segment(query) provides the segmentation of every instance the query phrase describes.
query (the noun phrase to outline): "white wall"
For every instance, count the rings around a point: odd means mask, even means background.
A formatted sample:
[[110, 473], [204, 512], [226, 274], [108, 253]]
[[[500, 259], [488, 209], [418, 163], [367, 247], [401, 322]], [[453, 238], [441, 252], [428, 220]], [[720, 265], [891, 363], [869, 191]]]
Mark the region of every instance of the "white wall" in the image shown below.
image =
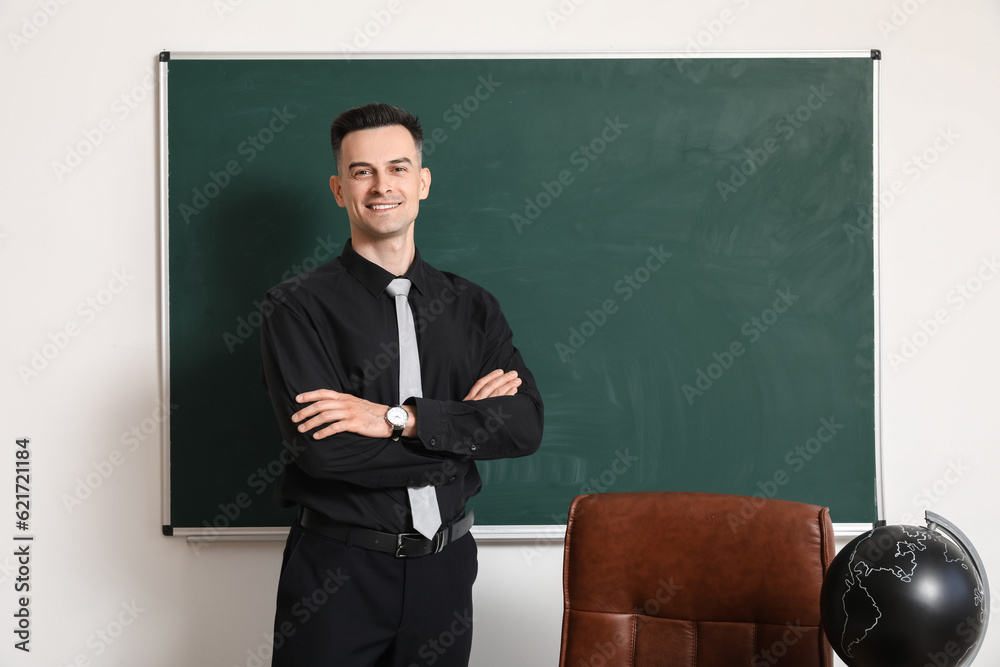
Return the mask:
[[[0, 191], [0, 291], [3, 303], [0, 455], [6, 475], [0, 490], [0, 663], [7, 665], [249, 665], [270, 626], [280, 549], [279, 543], [217, 544], [196, 556], [183, 540], [161, 537], [158, 433], [131, 450], [121, 441], [124, 431], [154, 422], [158, 406], [156, 144], [155, 97], [143, 87], [159, 50], [338, 51], [390, 1], [179, 0], [152, 2], [6, 0], [0, 8], [2, 90]], [[997, 328], [1000, 323], [1000, 280], [988, 280], [962, 308], [949, 293], [971, 280], [1000, 249], [996, 194], [1000, 151], [1000, 5], [986, 0], [740, 0], [676, 3], [594, 0], [475, 2], [399, 0], [400, 12], [371, 40], [369, 50], [685, 50], [698, 38], [712, 49], [882, 49], [882, 189], [899, 180], [898, 197], [884, 208], [881, 237], [884, 476], [888, 520], [917, 522], [927, 507], [953, 520], [975, 541], [996, 581], [1000, 578], [1000, 533], [992, 525], [998, 457]], [[555, 665], [559, 647], [561, 545], [482, 545], [474, 665]], [[31, 656], [13, 650], [12, 617], [15, 608], [13, 463], [16, 437], [32, 438]], [[122, 452], [110, 476], [81, 505], [68, 512], [61, 499], [116, 450]], [[16, 369], [74, 322], [79, 328], [37, 377], [22, 380]], [[104, 122], [101, 141], [70, 174], [57, 175], [51, 165]], [[938, 310], [948, 319], [906, 362], [894, 367], [890, 361]], [[978, 664], [1000, 663], [1000, 641], [988, 640]], [[101, 313], [77, 308], [87, 298], [105, 298]], [[910, 158], [925, 153], [936, 162], [916, 173]], [[933, 148], [940, 131], [957, 136], [940, 154]], [[546, 14], [563, 6], [566, 19], [551, 26]], [[118, 635], [107, 645], [97, 631]], [[714, 23], [725, 9], [730, 23]]]

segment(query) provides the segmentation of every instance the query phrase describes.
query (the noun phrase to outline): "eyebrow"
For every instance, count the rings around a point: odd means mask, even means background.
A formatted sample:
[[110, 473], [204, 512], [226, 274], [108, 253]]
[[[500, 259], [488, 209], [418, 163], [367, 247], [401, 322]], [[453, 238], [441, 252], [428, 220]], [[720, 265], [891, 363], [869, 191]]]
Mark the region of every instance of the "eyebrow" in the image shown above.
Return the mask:
[[[357, 161], [349, 164], [349, 169], [353, 169], [357, 167], [368, 167], [372, 168], [376, 165], [366, 162]], [[412, 161], [406, 157], [401, 157], [389, 161], [388, 164], [408, 164], [412, 165]]]

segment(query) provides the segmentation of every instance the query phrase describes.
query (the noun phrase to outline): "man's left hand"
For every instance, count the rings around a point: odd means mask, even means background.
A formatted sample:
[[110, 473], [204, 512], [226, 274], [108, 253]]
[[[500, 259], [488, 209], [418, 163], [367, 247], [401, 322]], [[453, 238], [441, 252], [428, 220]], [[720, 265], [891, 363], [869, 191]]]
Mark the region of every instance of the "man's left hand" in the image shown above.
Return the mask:
[[300, 432], [306, 432], [327, 423], [328, 425], [312, 434], [314, 439], [321, 439], [343, 432], [350, 432], [369, 437], [380, 438], [389, 438], [392, 434], [392, 429], [385, 417], [388, 406], [374, 403], [349, 394], [341, 393], [326, 389], [321, 389], [304, 393], [296, 396], [297, 403], [311, 403], [291, 416]]

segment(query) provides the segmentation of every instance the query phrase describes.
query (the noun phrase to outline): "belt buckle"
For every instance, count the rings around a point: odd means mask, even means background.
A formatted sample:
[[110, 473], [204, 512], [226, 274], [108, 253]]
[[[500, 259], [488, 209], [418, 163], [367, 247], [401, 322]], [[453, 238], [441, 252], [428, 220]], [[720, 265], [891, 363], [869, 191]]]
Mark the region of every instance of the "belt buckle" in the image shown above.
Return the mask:
[[[412, 556], [404, 551], [404, 538], [418, 539], [424, 542], [430, 541], [432, 549], [429, 553], [440, 553], [446, 545], [445, 535], [447, 531], [440, 531], [434, 537], [429, 540], [419, 533], [403, 533], [397, 534], [395, 557], [400, 558], [407, 558]], [[417, 555], [424, 555], [422, 553]]]
[[394, 554], [396, 558], [403, 558], [412, 557], [408, 554], [403, 552], [404, 544], [404, 538], [423, 537], [418, 533], [399, 533], [397, 536], [396, 549]]
[[400, 533], [401, 534], [397, 534], [397, 539], [395, 555], [396, 558], [402, 558], [407, 556], [402, 553], [403, 540], [404, 534]]

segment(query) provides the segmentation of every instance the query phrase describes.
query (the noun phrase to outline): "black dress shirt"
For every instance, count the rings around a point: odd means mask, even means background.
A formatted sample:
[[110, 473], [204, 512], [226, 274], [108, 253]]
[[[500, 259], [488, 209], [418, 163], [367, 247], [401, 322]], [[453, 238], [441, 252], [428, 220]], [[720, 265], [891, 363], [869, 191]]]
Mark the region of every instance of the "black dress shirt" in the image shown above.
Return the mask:
[[[395, 276], [356, 253], [348, 240], [342, 255], [301, 278], [294, 278], [269, 290], [263, 307], [262, 354], [264, 376], [286, 449], [294, 460], [284, 467], [275, 493], [282, 506], [301, 505], [317, 510], [340, 522], [390, 532], [413, 532], [406, 486], [436, 485], [443, 522], [462, 517], [466, 501], [479, 491], [482, 485], [474, 460], [524, 456], [536, 452], [542, 436], [543, 406], [533, 378], [513, 344], [511, 331], [494, 296], [459, 276], [436, 270], [416, 255], [406, 277], [413, 283], [408, 297], [414, 316], [422, 378], [423, 398], [399, 397], [398, 333], [394, 300], [385, 290]], [[296, 394], [319, 389], [330, 389], [382, 404], [416, 404], [417, 437], [394, 440], [341, 433], [315, 441], [311, 432], [299, 433], [290, 416], [306, 406], [295, 402]], [[475, 381], [497, 368], [517, 371], [522, 382], [516, 395], [462, 402]]]

